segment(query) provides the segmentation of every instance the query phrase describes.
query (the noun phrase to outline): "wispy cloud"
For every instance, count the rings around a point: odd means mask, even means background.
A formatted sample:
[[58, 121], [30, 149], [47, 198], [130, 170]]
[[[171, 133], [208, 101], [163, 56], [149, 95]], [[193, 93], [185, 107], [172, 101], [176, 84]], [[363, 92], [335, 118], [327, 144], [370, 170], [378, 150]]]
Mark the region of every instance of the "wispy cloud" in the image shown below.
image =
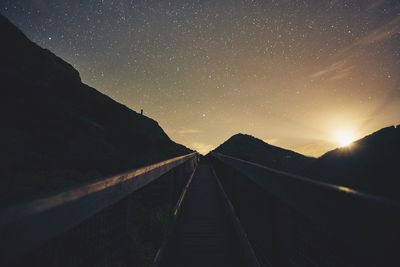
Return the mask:
[[400, 17], [396, 17], [390, 21], [365, 36], [361, 38], [356, 42], [355, 42], [354, 46], [361, 46], [373, 44], [384, 41], [391, 38], [393, 36], [400, 33]]
[[195, 150], [204, 155], [206, 154], [215, 148], [214, 145], [201, 143], [197, 142], [194, 142], [190, 144], [189, 147]]
[[200, 133], [200, 130], [196, 129], [180, 129], [182, 130], [178, 130], [177, 133], [180, 134], [193, 134]]
[[396, 34], [400, 34], [400, 17], [396, 17], [382, 25], [376, 29], [363, 36], [359, 38], [354, 42], [350, 45], [342, 49], [337, 52], [336, 57], [345, 55], [347, 56], [353, 54], [356, 49], [362, 48], [371, 45], [386, 41], [392, 37]]
[[337, 80], [345, 78], [351, 76], [353, 69], [357, 68], [356, 67], [356, 65], [349, 65], [342, 69], [337, 71], [334, 75], [328, 78], [330, 80]]
[[186, 135], [191, 134], [196, 134], [201, 132], [200, 130], [191, 128], [182, 128], [184, 129], [172, 130], [168, 131], [172, 134]]
[[340, 79], [347, 77], [351, 75], [352, 71], [356, 66], [352, 64], [349, 63], [347, 59], [344, 59], [337, 61], [316, 72], [310, 75], [309, 77], [313, 79], [319, 78], [323, 77], [329, 80], [333, 80]]
[[292, 148], [295, 151], [304, 155], [309, 156], [315, 157], [319, 157], [325, 153], [335, 148], [335, 145], [325, 142], [321, 142], [323, 143], [311, 143], [305, 144]]
[[378, 0], [374, 1], [367, 6], [366, 10], [368, 11], [372, 11], [379, 7], [380, 6], [385, 3], [386, 0]]
[[[362, 53], [363, 49], [371, 45], [383, 42], [390, 39], [395, 35], [400, 33], [400, 17], [397, 17], [391, 20], [390, 20], [376, 29], [361, 37], [348, 46], [340, 50], [333, 56], [334, 62], [327, 65], [323, 67], [319, 70], [309, 75], [310, 79], [323, 78], [329, 80], [337, 80], [345, 78], [350, 76], [353, 72], [356, 69], [357, 65], [353, 63], [355, 58]], [[383, 3], [375, 3], [377, 5]]]

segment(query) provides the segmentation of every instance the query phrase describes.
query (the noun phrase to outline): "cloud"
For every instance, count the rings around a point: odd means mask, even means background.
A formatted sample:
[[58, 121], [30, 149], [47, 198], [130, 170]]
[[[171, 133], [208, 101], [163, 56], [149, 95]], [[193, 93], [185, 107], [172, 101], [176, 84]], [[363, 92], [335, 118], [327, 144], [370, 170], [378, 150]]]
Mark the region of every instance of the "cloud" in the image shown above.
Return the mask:
[[336, 75], [329, 77], [328, 80], [336, 80], [344, 78], [350, 76], [352, 74], [352, 70], [356, 68], [356, 66], [354, 65], [349, 65], [351, 66], [346, 66], [346, 67], [340, 70], [339, 70], [335, 73]]
[[344, 54], [348, 55], [354, 53], [354, 50], [360, 48], [385, 41], [389, 39], [393, 36], [400, 33], [400, 17], [396, 17], [376, 29], [365, 35], [361, 37], [350, 45], [344, 48], [337, 52], [336, 57], [343, 56]]
[[315, 157], [319, 157], [329, 151], [335, 148], [335, 146], [329, 143], [325, 142], [323, 143], [310, 143], [301, 145], [293, 148], [293, 150], [304, 155], [309, 156]]
[[190, 144], [189, 147], [195, 150], [204, 155], [215, 148], [214, 145], [201, 143], [197, 142], [194, 142]]
[[187, 128], [182, 128], [184, 129], [174, 130], [169, 131], [170, 133], [175, 134], [183, 135], [192, 134], [196, 134], [201, 132], [201, 131], [197, 129]]
[[367, 6], [366, 10], [368, 11], [372, 11], [379, 7], [380, 6], [384, 3], [385, 3], [386, 0], [376, 0], [378, 1], [374, 1]]
[[[330, 80], [337, 80], [345, 78], [351, 75], [356, 66], [355, 64], [351, 63], [354, 59], [362, 53], [362, 48], [386, 41], [395, 35], [400, 33], [400, 17], [396, 17], [374, 30], [358, 39], [350, 45], [344, 48], [339, 51], [334, 55], [335, 61], [331, 63], [319, 70], [309, 75], [310, 79], [323, 78]], [[380, 3], [376, 3], [377, 5]]]
[[193, 134], [200, 133], [200, 130], [194, 129], [180, 129], [182, 130], [178, 130], [177, 133], [180, 134]]
[[323, 77], [329, 80], [334, 80], [341, 79], [347, 77], [351, 75], [352, 71], [356, 66], [349, 63], [347, 59], [342, 59], [331, 64], [321, 70], [318, 71], [310, 75], [309, 77], [313, 79]]
[[354, 46], [363, 46], [385, 41], [385, 40], [389, 39], [396, 34], [400, 34], [400, 17], [397, 17], [375, 30], [365, 36], [361, 38], [356, 42], [355, 42]]

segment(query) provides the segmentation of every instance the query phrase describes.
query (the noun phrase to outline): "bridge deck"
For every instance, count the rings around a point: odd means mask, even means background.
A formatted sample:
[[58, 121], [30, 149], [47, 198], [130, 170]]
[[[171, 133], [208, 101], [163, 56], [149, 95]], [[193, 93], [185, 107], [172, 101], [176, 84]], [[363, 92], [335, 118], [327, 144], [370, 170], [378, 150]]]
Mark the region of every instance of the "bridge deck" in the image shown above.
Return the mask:
[[211, 169], [207, 162], [202, 161], [199, 164], [188, 192], [182, 212], [177, 227], [177, 231], [174, 238], [168, 246], [165, 252], [165, 257], [162, 266], [216, 266], [220, 267], [225, 266], [244, 266], [244, 259], [240, 249], [238, 239], [234, 231], [233, 224], [229, 217], [227, 210], [224, 206], [221, 193]]

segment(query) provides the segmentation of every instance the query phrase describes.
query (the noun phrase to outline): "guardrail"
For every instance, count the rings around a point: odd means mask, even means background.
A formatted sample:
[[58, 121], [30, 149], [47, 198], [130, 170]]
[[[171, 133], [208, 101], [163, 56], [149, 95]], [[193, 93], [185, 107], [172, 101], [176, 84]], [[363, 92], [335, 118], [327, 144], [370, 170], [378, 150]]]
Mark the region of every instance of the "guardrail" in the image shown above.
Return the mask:
[[47, 241], [61, 234], [83, 222], [90, 217], [111, 206], [165, 174], [176, 167], [188, 162], [193, 172], [198, 160], [198, 153], [192, 153], [184, 156], [177, 157], [127, 172], [102, 179], [97, 180], [64, 192], [31, 202], [0, 209], [0, 266], [9, 266], [17, 259], [38, 247]]
[[213, 153], [211, 157], [215, 168], [227, 193], [231, 200], [252, 244], [260, 263], [264, 266], [400, 266], [400, 260], [397, 254], [400, 248], [400, 207], [399, 203], [385, 198], [364, 193], [345, 187], [320, 182], [274, 169], [251, 162], [217, 153]]

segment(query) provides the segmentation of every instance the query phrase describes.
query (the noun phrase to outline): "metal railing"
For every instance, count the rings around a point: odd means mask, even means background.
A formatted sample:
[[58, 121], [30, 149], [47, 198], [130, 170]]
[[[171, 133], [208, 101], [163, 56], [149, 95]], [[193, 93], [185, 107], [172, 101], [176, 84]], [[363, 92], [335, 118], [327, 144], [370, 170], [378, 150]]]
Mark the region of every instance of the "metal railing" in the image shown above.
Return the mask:
[[[110, 207], [178, 166], [187, 164], [191, 173], [197, 164], [198, 158], [198, 153], [193, 153], [186, 155], [177, 157], [127, 172], [91, 182], [63, 192], [41, 199], [31, 202], [3, 208], [0, 211], [0, 266], [9, 266], [16, 260], [37, 248], [47, 241], [60, 235], [80, 224], [89, 218]], [[184, 188], [185, 183], [181, 184]]]
[[364, 193], [345, 187], [325, 183], [277, 170], [258, 164], [214, 152], [211, 156], [214, 167], [232, 203], [255, 251], [259, 261], [264, 266], [400, 266], [400, 260], [397, 255], [400, 249], [400, 207], [399, 203], [385, 198]]

